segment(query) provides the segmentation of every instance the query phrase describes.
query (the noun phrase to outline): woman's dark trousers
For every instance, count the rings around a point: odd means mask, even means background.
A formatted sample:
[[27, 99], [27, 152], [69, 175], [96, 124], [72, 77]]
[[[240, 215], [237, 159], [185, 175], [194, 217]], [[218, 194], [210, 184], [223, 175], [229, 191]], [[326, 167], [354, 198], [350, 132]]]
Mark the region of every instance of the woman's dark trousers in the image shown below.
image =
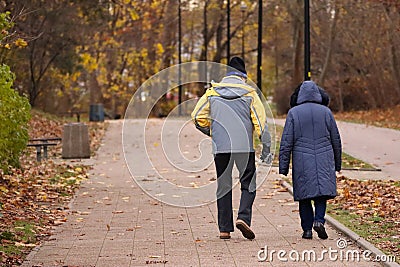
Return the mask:
[[[326, 209], [327, 201], [325, 197], [316, 197], [318, 198], [300, 200], [299, 203], [299, 210], [301, 222], [301, 224], [303, 231], [310, 230], [312, 230], [313, 224], [315, 220], [324, 224], [325, 222], [325, 218], [324, 220]], [[314, 213], [311, 202], [312, 200], [314, 201], [315, 215]]]

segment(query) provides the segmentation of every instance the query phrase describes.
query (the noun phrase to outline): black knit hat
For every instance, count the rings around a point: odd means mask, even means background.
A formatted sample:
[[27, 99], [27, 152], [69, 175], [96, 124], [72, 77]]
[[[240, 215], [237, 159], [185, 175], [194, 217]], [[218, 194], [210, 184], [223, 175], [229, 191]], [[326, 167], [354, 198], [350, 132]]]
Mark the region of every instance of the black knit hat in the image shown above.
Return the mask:
[[245, 68], [245, 64], [242, 58], [235, 56], [236, 57], [232, 57], [228, 65], [229, 66], [235, 69], [240, 72], [232, 71], [228, 71], [228, 75], [236, 75], [241, 76], [247, 78], [247, 73]]

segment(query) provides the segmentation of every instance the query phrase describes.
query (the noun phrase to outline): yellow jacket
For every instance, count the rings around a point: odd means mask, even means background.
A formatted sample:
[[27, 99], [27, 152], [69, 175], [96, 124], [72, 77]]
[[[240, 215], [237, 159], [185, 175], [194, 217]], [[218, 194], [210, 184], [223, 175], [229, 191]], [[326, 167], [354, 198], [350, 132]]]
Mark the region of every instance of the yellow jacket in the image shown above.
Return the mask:
[[208, 89], [204, 95], [199, 100], [191, 115], [193, 121], [198, 129], [204, 133], [212, 137], [214, 145], [214, 153], [254, 152], [253, 131], [260, 138], [265, 128], [266, 116], [264, 107], [255, 89], [247, 84], [237, 76], [227, 76], [219, 83], [212, 83], [212, 87]]

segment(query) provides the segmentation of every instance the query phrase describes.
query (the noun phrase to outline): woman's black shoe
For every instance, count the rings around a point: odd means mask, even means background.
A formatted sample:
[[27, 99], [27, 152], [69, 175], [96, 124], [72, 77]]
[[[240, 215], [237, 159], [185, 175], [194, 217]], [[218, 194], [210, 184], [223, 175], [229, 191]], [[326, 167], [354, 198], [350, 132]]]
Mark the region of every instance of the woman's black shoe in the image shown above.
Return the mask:
[[323, 239], [327, 239], [328, 237], [327, 233], [326, 233], [324, 225], [320, 222], [314, 222], [314, 226], [313, 228], [317, 233], [319, 238]]
[[312, 239], [312, 230], [305, 230], [303, 233], [302, 238], [305, 239]]

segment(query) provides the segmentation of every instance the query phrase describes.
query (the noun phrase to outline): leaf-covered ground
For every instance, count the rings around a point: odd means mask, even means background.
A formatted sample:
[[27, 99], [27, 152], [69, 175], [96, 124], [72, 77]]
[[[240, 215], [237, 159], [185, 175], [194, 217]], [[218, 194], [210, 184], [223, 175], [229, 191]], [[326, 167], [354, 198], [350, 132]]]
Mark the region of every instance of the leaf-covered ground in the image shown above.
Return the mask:
[[[0, 172], [0, 266], [12, 266], [19, 265], [30, 250], [48, 237], [53, 226], [61, 224], [66, 221], [69, 203], [81, 181], [87, 178], [87, 172], [89, 167], [81, 165], [71, 165], [60, 160], [61, 144], [56, 147], [49, 148], [49, 160], [36, 163], [35, 148], [27, 148], [21, 159], [21, 169], [13, 169], [7, 175]], [[51, 137], [62, 137], [63, 125], [69, 122], [62, 119], [34, 111], [31, 118], [29, 133], [30, 138]], [[88, 123], [91, 142], [91, 151], [95, 151], [98, 146], [105, 131], [106, 123], [93, 123]]]
[[397, 260], [400, 260], [400, 181], [353, 180], [340, 175], [338, 178], [338, 196], [334, 199], [330, 201], [330, 206], [329, 213], [348, 227], [369, 241], [374, 244], [388, 255], [396, 256]]
[[[398, 261], [400, 261], [400, 181], [364, 181], [348, 179], [344, 177], [339, 177], [338, 182], [338, 186], [339, 196], [334, 199], [330, 213], [347, 226], [390, 255], [395, 255]], [[390, 128], [400, 130], [400, 105], [392, 108], [366, 111], [359, 111], [340, 113], [335, 114], [335, 118], [338, 120], [361, 123], [374, 126]]]
[[351, 122], [362, 123], [375, 126], [382, 127], [390, 128], [400, 130], [400, 120], [399, 116], [400, 112], [400, 105], [395, 106], [395, 107], [387, 109], [380, 109], [365, 111], [357, 111], [338, 113], [335, 114], [335, 119], [338, 120], [347, 121]]

